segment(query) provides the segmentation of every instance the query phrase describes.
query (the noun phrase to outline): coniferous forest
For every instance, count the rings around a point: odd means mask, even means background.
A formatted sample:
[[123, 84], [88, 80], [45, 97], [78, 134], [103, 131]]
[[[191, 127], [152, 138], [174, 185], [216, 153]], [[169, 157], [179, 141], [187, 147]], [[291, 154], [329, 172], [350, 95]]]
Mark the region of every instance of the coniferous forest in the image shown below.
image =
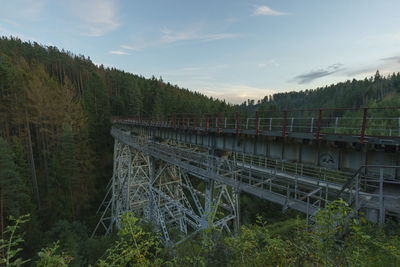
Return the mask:
[[[105, 236], [90, 236], [99, 218], [96, 211], [105, 194], [106, 186], [112, 174], [113, 152], [113, 141], [110, 135], [110, 116], [154, 117], [183, 112], [207, 113], [242, 110], [298, 109], [329, 107], [400, 106], [400, 72], [383, 77], [377, 72], [374, 77], [344, 82], [312, 90], [275, 94], [258, 101], [250, 100], [240, 105], [235, 105], [178, 87], [155, 77], [150, 79], [112, 68], [96, 65], [86, 56], [73, 54], [55, 47], [22, 41], [16, 38], [1, 37], [0, 43], [0, 229], [2, 234], [0, 247], [1, 265], [10, 266], [141, 266], [257, 266], [275, 265], [288, 266], [398, 266], [400, 262], [399, 224], [396, 219], [377, 229], [363, 220], [348, 219], [352, 209], [340, 200], [316, 216], [316, 227], [313, 233], [305, 232], [304, 218], [295, 212], [281, 213], [281, 208], [244, 194], [241, 199], [243, 213], [241, 233], [237, 236], [220, 236], [211, 228], [175, 247], [163, 247], [151, 226], [128, 213], [122, 219], [121, 228], [118, 232]], [[337, 229], [338, 225], [346, 225], [346, 229]], [[337, 237], [338, 230], [342, 233], [339, 241]]]

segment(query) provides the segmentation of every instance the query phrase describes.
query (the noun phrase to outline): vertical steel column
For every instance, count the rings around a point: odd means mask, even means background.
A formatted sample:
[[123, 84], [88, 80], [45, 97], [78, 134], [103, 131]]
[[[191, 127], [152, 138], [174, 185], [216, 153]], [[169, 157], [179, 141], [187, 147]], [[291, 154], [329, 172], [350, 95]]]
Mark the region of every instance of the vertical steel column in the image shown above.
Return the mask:
[[153, 221], [154, 219], [154, 207], [155, 201], [153, 193], [152, 187], [155, 181], [155, 161], [154, 157], [150, 156], [149, 167], [149, 176], [150, 180], [149, 185], [149, 192], [148, 211], [147, 216], [148, 216], [147, 220], [149, 221]]
[[203, 218], [203, 226], [202, 224], [203, 229], [207, 229], [205, 228], [209, 227], [209, 221], [213, 220], [212, 219], [212, 211], [214, 207], [213, 206], [214, 185], [214, 181], [210, 179], [207, 179], [205, 182], [206, 187], [205, 196], [205, 205], [204, 209], [205, 213], [204, 214], [205, 218]]
[[235, 235], [239, 235], [240, 233], [240, 192], [238, 189], [234, 189], [232, 188], [233, 195], [234, 209], [235, 215], [236, 217], [234, 223], [234, 231]]
[[115, 140], [114, 145], [114, 153], [113, 172], [112, 181], [111, 185], [112, 189], [112, 196], [110, 202], [111, 200], [111, 218], [110, 227], [112, 227], [112, 225], [116, 219], [115, 218], [115, 213], [114, 215], [115, 207], [115, 178], [117, 171], [117, 164], [118, 156], [119, 150], [118, 152], [119, 141]]

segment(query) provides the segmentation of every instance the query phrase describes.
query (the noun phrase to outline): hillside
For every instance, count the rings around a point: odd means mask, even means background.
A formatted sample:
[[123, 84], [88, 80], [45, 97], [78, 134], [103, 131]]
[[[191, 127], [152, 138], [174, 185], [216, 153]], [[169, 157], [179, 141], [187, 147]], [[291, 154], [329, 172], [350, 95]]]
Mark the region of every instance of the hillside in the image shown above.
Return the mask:
[[[174, 112], [207, 111], [216, 111], [230, 108], [226, 103], [164, 82], [160, 79], [153, 78], [149, 79], [112, 68], [97, 66], [87, 57], [73, 54], [55, 47], [47, 47], [34, 43], [24, 42], [16, 38], [2, 37], [0, 41], [0, 136], [5, 139], [11, 148], [20, 178], [16, 184], [2, 186], [1, 197], [2, 201], [1, 220], [1, 230], [7, 225], [9, 215], [16, 216], [27, 213], [32, 214], [31, 226], [27, 247], [40, 241], [40, 234], [61, 220], [73, 221], [78, 219], [93, 228], [95, 211], [104, 194], [104, 188], [111, 176], [112, 166], [112, 140], [109, 134], [110, 126], [109, 120], [112, 115], [147, 116], [157, 116]], [[15, 191], [21, 191], [25, 194], [15, 195]]]
[[381, 76], [378, 70], [374, 76], [360, 80], [355, 79], [319, 88], [299, 91], [294, 91], [269, 95], [258, 101], [250, 100], [241, 104], [242, 108], [263, 110], [276, 109], [284, 110], [287, 109], [307, 109], [330, 108], [356, 108], [366, 106], [370, 107], [379, 106], [400, 106], [400, 72], [385, 76]]

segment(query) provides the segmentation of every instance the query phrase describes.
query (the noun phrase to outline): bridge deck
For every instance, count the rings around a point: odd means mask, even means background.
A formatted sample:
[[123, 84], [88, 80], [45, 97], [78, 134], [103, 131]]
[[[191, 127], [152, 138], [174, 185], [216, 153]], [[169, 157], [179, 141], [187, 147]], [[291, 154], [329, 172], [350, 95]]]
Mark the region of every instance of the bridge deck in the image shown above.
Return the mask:
[[290, 110], [258, 112], [240, 112], [233, 113], [225, 112], [209, 114], [199, 114], [193, 113], [177, 114], [155, 118], [144, 118], [116, 117], [112, 119], [113, 123], [130, 124], [145, 126], [160, 127], [165, 129], [184, 130], [206, 133], [231, 134], [242, 134], [258, 136], [265, 136], [286, 137], [316, 140], [323, 140], [356, 143], [364, 143], [394, 145], [400, 145], [400, 107], [370, 108], [328, 109]]

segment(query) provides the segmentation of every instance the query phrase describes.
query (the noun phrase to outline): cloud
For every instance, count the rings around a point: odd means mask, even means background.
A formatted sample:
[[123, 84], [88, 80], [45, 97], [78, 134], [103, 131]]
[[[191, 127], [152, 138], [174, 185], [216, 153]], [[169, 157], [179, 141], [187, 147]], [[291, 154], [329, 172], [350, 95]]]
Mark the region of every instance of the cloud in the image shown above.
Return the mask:
[[394, 72], [398, 72], [399, 68], [400, 60], [400, 55], [395, 55], [393, 56], [381, 58], [378, 60], [374, 62], [368, 63], [370, 64], [365, 64], [361, 67], [355, 67], [351, 69], [349, 69], [346, 73], [347, 76], [352, 77], [369, 77], [375, 75], [376, 71], [379, 70], [380, 74], [385, 75], [386, 75], [390, 74]]
[[140, 50], [140, 47], [136, 46], [126, 45], [120, 45], [120, 47], [124, 49], [137, 51]]
[[278, 64], [275, 60], [271, 59], [272, 60], [269, 60], [265, 62], [259, 63], [257, 66], [260, 68], [264, 68], [268, 66], [272, 66], [277, 67], [279, 66], [279, 62]]
[[14, 19], [21, 20], [35, 20], [40, 18], [43, 9], [45, 5], [45, 0], [16, 0], [12, 1], [1, 1], [0, 16], [2, 21], [7, 23], [13, 26], [20, 26]]
[[94, 37], [101, 36], [108, 32], [112, 31], [118, 28], [120, 25], [117, 18], [117, 7], [114, 0], [109, 0], [73, 0], [70, 7], [73, 14], [80, 20], [79, 27], [83, 30], [83, 34], [89, 36]]
[[391, 56], [393, 57], [381, 58], [382, 62], [383, 61], [398, 63], [400, 64], [400, 56]]
[[113, 50], [108, 52], [111, 54], [118, 55], [130, 55], [130, 54], [124, 51], [118, 50]]
[[319, 78], [320, 78], [331, 75], [340, 71], [343, 70], [342, 66], [344, 65], [342, 64], [338, 63], [327, 67], [328, 68], [315, 70], [294, 77], [293, 81], [297, 82], [299, 84], [306, 84], [311, 82]]
[[4, 18], [0, 19], [0, 21], [1, 21], [10, 25], [14, 27], [20, 27], [22, 26], [18, 23], [12, 20]]
[[288, 13], [278, 11], [274, 10], [267, 6], [263, 5], [264, 6], [260, 6], [256, 7], [253, 13], [254, 16], [275, 16], [288, 15]]
[[162, 36], [161, 37], [160, 43], [172, 43], [182, 41], [189, 41], [193, 40], [206, 41], [212, 41], [225, 39], [236, 38], [241, 36], [240, 34], [228, 33], [211, 33], [205, 34], [207, 33], [202, 33], [199, 28], [192, 28], [188, 30], [184, 31], [173, 31], [167, 28], [162, 28], [164, 29], [161, 29]]
[[192, 27], [186, 30], [182, 31], [175, 31], [165, 27], [160, 30], [160, 38], [153, 40], [146, 40], [137, 37], [132, 43], [128, 45], [126, 44], [120, 45], [121, 48], [129, 50], [137, 51], [152, 47], [155, 47], [170, 44], [187, 42], [191, 41], [208, 42], [221, 40], [225, 39], [229, 39], [238, 38], [242, 36], [241, 34], [233, 33], [204, 33], [200, 27]]

